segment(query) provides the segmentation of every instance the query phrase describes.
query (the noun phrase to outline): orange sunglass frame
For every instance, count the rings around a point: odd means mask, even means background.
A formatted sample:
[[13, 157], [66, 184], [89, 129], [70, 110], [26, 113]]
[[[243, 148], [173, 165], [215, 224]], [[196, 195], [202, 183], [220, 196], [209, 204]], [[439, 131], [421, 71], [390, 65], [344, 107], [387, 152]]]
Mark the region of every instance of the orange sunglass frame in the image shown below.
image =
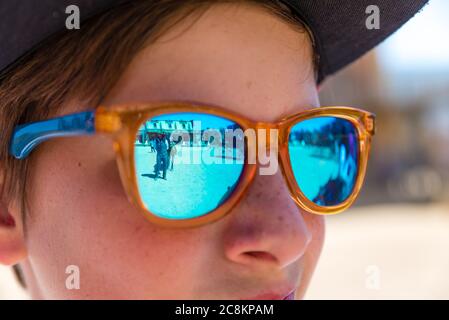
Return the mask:
[[[159, 115], [183, 112], [204, 113], [225, 118], [238, 124], [244, 132], [248, 129], [267, 129], [278, 129], [278, 140], [279, 162], [282, 173], [288, 187], [291, 197], [301, 209], [314, 214], [327, 215], [340, 213], [349, 207], [356, 199], [362, 187], [365, 176], [371, 145], [371, 138], [375, 133], [375, 115], [369, 112], [351, 107], [323, 107], [311, 109], [283, 118], [276, 122], [272, 123], [252, 121], [241, 115], [218, 106], [179, 102], [162, 102], [160, 103], [130, 104], [115, 106], [100, 106], [95, 113], [95, 126], [96, 132], [111, 135], [121, 179], [129, 201], [141, 208], [144, 215], [148, 220], [158, 225], [166, 227], [196, 227], [216, 221], [227, 214], [241, 199], [255, 177], [258, 164], [250, 164], [246, 158], [240, 179], [230, 197], [214, 210], [203, 216], [189, 219], [179, 220], [162, 218], [155, 215], [145, 206], [140, 196], [136, 174], [134, 148], [136, 136], [139, 129], [144, 122]], [[293, 174], [288, 151], [288, 139], [291, 127], [303, 120], [325, 116], [330, 116], [345, 119], [351, 122], [357, 130], [359, 147], [358, 170], [355, 185], [351, 194], [345, 201], [338, 205], [323, 207], [312, 202], [302, 193]]]

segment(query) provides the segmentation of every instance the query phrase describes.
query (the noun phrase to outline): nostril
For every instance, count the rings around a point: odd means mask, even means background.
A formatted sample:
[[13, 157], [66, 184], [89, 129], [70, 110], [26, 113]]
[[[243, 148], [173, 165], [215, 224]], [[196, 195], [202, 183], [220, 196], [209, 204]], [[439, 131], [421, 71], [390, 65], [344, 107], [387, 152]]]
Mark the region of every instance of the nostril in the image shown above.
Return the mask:
[[278, 261], [276, 257], [271, 254], [267, 252], [261, 251], [252, 251], [248, 252], [245, 252], [244, 254], [252, 258], [256, 259], [269, 261], [276, 262]]

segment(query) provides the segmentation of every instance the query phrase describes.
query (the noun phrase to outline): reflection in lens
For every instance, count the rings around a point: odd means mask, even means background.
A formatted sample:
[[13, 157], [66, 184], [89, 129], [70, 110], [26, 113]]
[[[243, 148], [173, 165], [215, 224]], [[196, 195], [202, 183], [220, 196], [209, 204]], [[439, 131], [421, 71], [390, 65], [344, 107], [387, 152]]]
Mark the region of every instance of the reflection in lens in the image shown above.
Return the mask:
[[350, 121], [334, 117], [319, 117], [302, 121], [292, 127], [289, 137], [289, 154], [294, 176], [300, 189], [309, 200], [320, 206], [330, 206], [340, 204], [346, 200], [352, 192], [356, 181], [358, 166], [358, 138], [356, 129]]
[[187, 219], [202, 216], [212, 211], [229, 198], [236, 186], [243, 171], [244, 157], [244, 142], [242, 129], [234, 122], [227, 119], [212, 115], [200, 113], [174, 113], [155, 117], [143, 123], [137, 134], [134, 150], [138, 189], [142, 201], [148, 210], [157, 216], [169, 219]]

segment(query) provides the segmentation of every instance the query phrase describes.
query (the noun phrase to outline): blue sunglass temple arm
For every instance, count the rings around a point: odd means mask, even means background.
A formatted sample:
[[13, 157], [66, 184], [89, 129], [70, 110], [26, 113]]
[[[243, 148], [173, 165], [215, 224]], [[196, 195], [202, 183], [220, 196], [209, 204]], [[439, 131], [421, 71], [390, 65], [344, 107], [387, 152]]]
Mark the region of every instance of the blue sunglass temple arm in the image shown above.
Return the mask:
[[18, 159], [25, 159], [35, 147], [41, 143], [52, 138], [73, 136], [90, 135], [95, 134], [95, 111], [88, 111], [86, 112], [72, 114], [61, 117], [51, 119], [32, 123], [16, 126], [12, 135], [10, 143], [10, 154]]

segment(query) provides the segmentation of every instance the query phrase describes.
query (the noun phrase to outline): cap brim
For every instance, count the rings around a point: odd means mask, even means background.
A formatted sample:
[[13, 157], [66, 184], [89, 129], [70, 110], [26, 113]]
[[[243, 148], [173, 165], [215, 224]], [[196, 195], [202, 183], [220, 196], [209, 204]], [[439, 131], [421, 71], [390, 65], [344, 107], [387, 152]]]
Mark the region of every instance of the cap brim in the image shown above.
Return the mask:
[[[405, 1], [377, 0], [375, 4], [379, 10], [379, 28], [371, 29], [367, 27], [367, 20], [374, 13], [366, 9], [374, 3], [368, 0], [281, 0], [290, 6], [312, 32], [316, 45], [316, 49], [319, 59], [318, 82], [359, 58], [401, 27], [406, 22], [412, 18], [429, 0], [409, 0]], [[65, 30], [66, 8], [71, 5], [75, 5], [79, 7], [81, 14], [81, 21], [85, 20], [112, 7], [132, 0], [17, 0], [13, 1], [1, 1], [0, 6], [0, 38], [2, 42], [0, 50], [0, 69], [2, 73], [26, 53], [34, 49], [44, 40], [56, 33]]]

